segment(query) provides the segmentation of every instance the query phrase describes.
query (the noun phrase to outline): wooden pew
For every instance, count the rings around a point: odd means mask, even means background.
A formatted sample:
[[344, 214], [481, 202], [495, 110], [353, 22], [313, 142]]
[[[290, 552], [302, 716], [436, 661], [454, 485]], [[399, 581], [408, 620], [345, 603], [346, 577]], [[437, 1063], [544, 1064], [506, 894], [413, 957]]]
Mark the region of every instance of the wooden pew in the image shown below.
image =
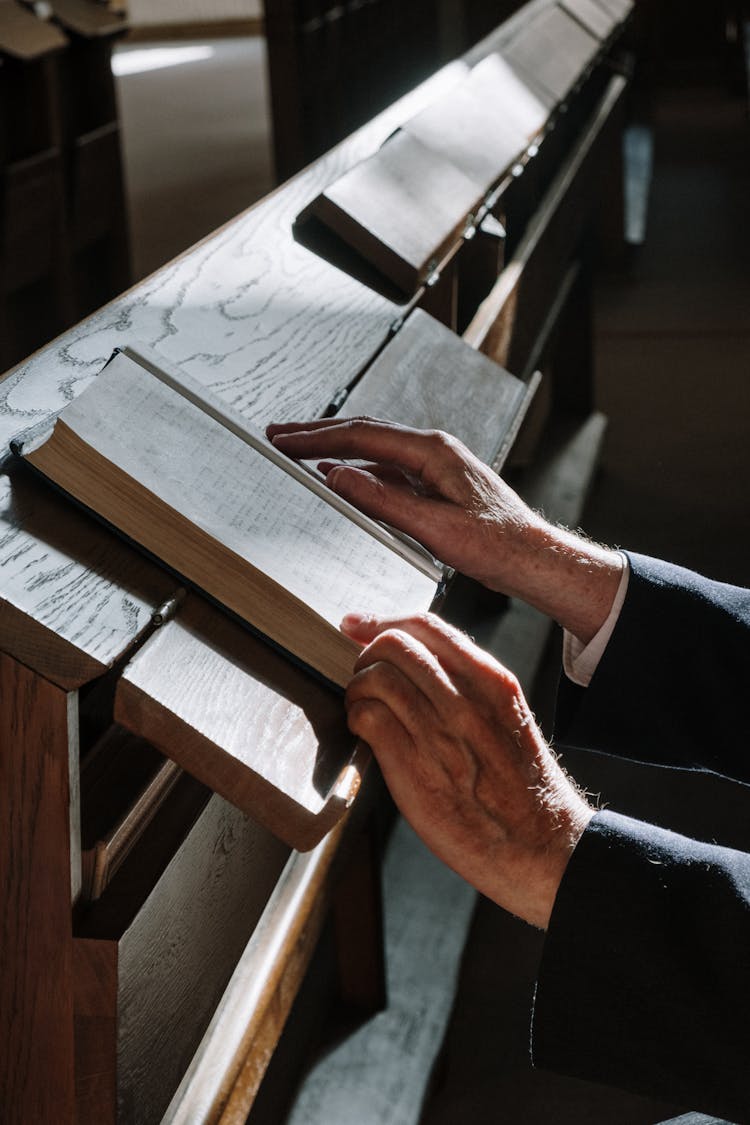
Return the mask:
[[[604, 46], [588, 75], [550, 108], [537, 136], [497, 172], [482, 219], [494, 233], [463, 231], [433, 278], [406, 299], [386, 292], [295, 238], [295, 219], [324, 187], [376, 152], [392, 133], [459, 86], [471, 68], [513, 39], [550, 4], [534, 0], [463, 60], [444, 69], [262, 202], [61, 337], [0, 381], [0, 601], [2, 770], [7, 815], [0, 818], [4, 931], [0, 1003], [0, 1109], [4, 1120], [157, 1121], [239, 1120], [249, 1110], [328, 911], [342, 886], [359, 888], [359, 915], [371, 922], [355, 939], [362, 958], [344, 958], [354, 920], [340, 924], [340, 991], [372, 1006], [382, 1000], [370, 807], [377, 789], [343, 730], [340, 710], [324, 688], [296, 672], [191, 593], [185, 600], [174, 578], [30, 480], [6, 453], [15, 432], [59, 409], [96, 375], [114, 347], [128, 339], [161, 352], [259, 422], [322, 414], [351, 387], [364, 387], [372, 363], [414, 308], [436, 310], [451, 328], [462, 308], [470, 345], [512, 362], [527, 380], [538, 367], [553, 375], [552, 407], [581, 432], [601, 434], [601, 422], [591, 418], [590, 381], [576, 379], [558, 351], [567, 327], [584, 309], [588, 279], [584, 249], [594, 227], [591, 185], [617, 133], [624, 81], [610, 75]], [[244, 734], [255, 756], [283, 759], [286, 745], [311, 763], [311, 790], [284, 798], [312, 803], [323, 838], [307, 853], [295, 851], [186, 775], [133, 795], [115, 810], [108, 839], [142, 817], [95, 904], [82, 899], [81, 829], [95, 821], [107, 782], [81, 788], [103, 743], [121, 737], [113, 723], [130, 725], [157, 747], [182, 738], [195, 759], [210, 745], [225, 754]], [[573, 461], [578, 492], [594, 458], [548, 432], [529, 445], [532, 471], [550, 457], [558, 478]], [[526, 644], [513, 606], [492, 603], [488, 620], [502, 633], [506, 661]], [[508, 263], [497, 278], [500, 219], [513, 234]], [[199, 971], [202, 1001], [190, 1003]]]

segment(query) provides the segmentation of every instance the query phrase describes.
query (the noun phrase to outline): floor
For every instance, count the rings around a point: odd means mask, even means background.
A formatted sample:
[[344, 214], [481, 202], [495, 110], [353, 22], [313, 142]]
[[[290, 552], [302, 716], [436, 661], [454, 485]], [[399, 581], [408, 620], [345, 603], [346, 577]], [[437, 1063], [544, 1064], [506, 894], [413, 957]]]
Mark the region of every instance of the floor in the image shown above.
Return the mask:
[[[584, 529], [598, 540], [665, 557], [725, 580], [747, 585], [750, 580], [750, 239], [746, 208], [750, 193], [750, 125], [744, 103], [716, 84], [659, 91], [652, 120], [655, 164], [645, 243], [635, 251], [627, 275], [599, 279], [595, 312], [598, 405], [610, 419], [601, 475], [588, 507]], [[464, 1120], [532, 1125], [650, 1125], [682, 1112], [678, 1108], [530, 1069], [527, 1031], [542, 937], [484, 900], [477, 907], [464, 957], [456, 1004], [423, 1125], [451, 1125]], [[692, 776], [567, 755], [564, 763], [585, 787], [619, 810], [693, 835], [750, 848], [746, 795], [728, 783], [708, 784]]]
[[239, 37], [225, 40], [187, 41], [127, 45], [117, 48], [114, 61], [121, 118], [134, 280], [141, 279], [255, 202], [271, 189], [273, 182], [264, 39]]
[[746, 207], [750, 194], [750, 124], [743, 99], [729, 96], [719, 84], [660, 92], [654, 115], [655, 169], [645, 243], [633, 260], [631, 276], [599, 284], [596, 314], [599, 407], [610, 417], [604, 483], [589, 512], [590, 533], [678, 561], [723, 579], [744, 583], [750, 581], [748, 550], [750, 543], [750, 444], [746, 436], [750, 405], [750, 232]]
[[[598, 403], [611, 419], [603, 469], [588, 512], [585, 529], [599, 539], [666, 556], [722, 578], [747, 583], [750, 540], [750, 444], [746, 436], [750, 407], [750, 225], [745, 214], [750, 191], [750, 126], [743, 103], [717, 85], [661, 91], [654, 107], [654, 180], [645, 243], [634, 255], [628, 274], [600, 279], [595, 310]], [[238, 39], [225, 42], [158, 44], [117, 50], [135, 276], [142, 277], [248, 205], [272, 186], [263, 41]], [[401, 830], [387, 873], [390, 940], [396, 941], [391, 987], [396, 1006], [379, 1021], [386, 1039], [358, 1035], [343, 1056], [328, 1055], [302, 1091], [290, 1119], [295, 1125], [416, 1124], [432, 1060], [442, 1037], [462, 937], [470, 922], [474, 900]], [[422, 1125], [451, 1125], [468, 1120], [536, 1125], [649, 1125], [671, 1115], [670, 1107], [533, 1072], [528, 1067], [528, 1016], [540, 943], [538, 935], [484, 902], [474, 915], [446, 1049], [437, 1061]], [[688, 782], [680, 792], [673, 780], [583, 761], [571, 764], [584, 783], [603, 792], [614, 806], [657, 820], [683, 816], [682, 828], [740, 842], [748, 833], [742, 809], [723, 788], [712, 801], [697, 800]], [[408, 864], [441, 906], [450, 903], [456, 937], [437, 933], [426, 958], [404, 916], [401, 874]], [[360, 1082], [377, 1042], [391, 1043], [388, 1077], [374, 1085]], [[405, 1057], [420, 1061], [416, 1077], [407, 1081], [399, 1067]], [[442, 924], [427, 904], [424, 915], [433, 931]]]

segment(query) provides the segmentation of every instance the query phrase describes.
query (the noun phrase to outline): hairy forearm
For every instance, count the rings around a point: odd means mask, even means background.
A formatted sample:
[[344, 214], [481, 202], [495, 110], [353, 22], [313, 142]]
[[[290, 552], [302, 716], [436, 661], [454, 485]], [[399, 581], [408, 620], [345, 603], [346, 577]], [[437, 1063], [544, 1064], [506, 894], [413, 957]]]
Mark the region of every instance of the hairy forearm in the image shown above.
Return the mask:
[[511, 596], [517, 597], [549, 616], [586, 644], [593, 637], [606, 620], [618, 589], [623, 567], [622, 556], [617, 552], [588, 541], [583, 537], [552, 525], [538, 517], [518, 532], [511, 545], [506, 536], [496, 555], [497, 565], [494, 572], [488, 576], [487, 584]]
[[[586, 644], [605, 621], [617, 591], [622, 565], [619, 555], [569, 532], [553, 527], [527, 505], [509, 486], [456, 439], [434, 431], [418, 431], [365, 419], [333, 419], [270, 427], [268, 432], [279, 449], [296, 458], [334, 458], [322, 464], [330, 487], [369, 515], [403, 530], [425, 544], [439, 559], [492, 588], [522, 599], [553, 618]], [[354, 457], [369, 462], [364, 468], [341, 464], [338, 459]]]

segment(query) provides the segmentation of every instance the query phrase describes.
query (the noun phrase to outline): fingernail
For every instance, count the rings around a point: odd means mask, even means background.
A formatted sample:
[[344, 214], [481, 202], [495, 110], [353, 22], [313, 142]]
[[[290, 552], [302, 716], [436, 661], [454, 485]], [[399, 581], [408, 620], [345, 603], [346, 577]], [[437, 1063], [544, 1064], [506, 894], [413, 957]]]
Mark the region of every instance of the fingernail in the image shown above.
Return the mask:
[[369, 620], [368, 616], [360, 613], [352, 612], [353, 613], [348, 613], [341, 619], [340, 628], [345, 631], [349, 629], [355, 629]]

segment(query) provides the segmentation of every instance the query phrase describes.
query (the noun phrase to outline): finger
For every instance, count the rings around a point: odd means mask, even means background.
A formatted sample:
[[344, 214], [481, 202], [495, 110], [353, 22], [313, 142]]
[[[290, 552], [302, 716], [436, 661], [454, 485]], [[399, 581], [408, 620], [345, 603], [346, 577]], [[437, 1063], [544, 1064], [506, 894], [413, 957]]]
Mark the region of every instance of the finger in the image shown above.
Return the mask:
[[309, 420], [301, 422], [271, 423], [266, 426], [265, 432], [270, 441], [277, 435], [285, 435], [319, 429], [324, 429], [340, 423], [340, 419], [334, 417]]
[[388, 708], [411, 738], [416, 740], [426, 724], [435, 723], [439, 715], [429, 700], [410, 677], [388, 660], [375, 662], [355, 674], [347, 687], [346, 698], [347, 710], [356, 703], [366, 700], [379, 702]]
[[317, 463], [317, 468], [322, 474], [326, 475], [336, 468], [341, 467], [354, 467], [366, 472], [386, 483], [390, 483], [404, 487], [409, 487], [423, 495], [423, 488], [418, 478], [397, 466], [358, 461], [356, 463], [324, 460]]
[[443, 466], [455, 463], [455, 452], [459, 443], [438, 431], [422, 431], [394, 423], [362, 418], [342, 419], [333, 418], [310, 423], [289, 424], [269, 427], [267, 431], [276, 447], [295, 459], [326, 458], [362, 458], [379, 463], [386, 462], [404, 467], [420, 476], [432, 474]]
[[[393, 669], [399, 673], [398, 686], [403, 687], [402, 680], [411, 686], [402, 690], [415, 691], [427, 701], [438, 715], [444, 715], [447, 709], [455, 703], [457, 693], [449, 675], [434, 653], [421, 641], [402, 630], [391, 629], [379, 634], [360, 654], [355, 664], [355, 675], [374, 667]], [[394, 683], [393, 677], [386, 677], [380, 672], [385, 688]], [[422, 705], [415, 703], [413, 710], [417, 710]]]
[[403, 477], [398, 481], [374, 474], [357, 466], [338, 464], [326, 474], [326, 482], [333, 491], [368, 515], [406, 532], [413, 538], [433, 549], [438, 556], [444, 553], [443, 548], [461, 535], [465, 518], [463, 509], [449, 500], [417, 494]]
[[376, 699], [363, 698], [352, 702], [347, 708], [347, 721], [350, 731], [367, 743], [380, 763], [397, 752], [413, 753], [414, 745], [410, 735], [387, 705]]
[[343, 617], [339, 627], [343, 633], [362, 645], [369, 644], [381, 630], [381, 624], [385, 619], [374, 615], [355, 612], [350, 612]]
[[460, 678], [462, 682], [475, 679], [480, 675], [500, 676], [508, 686], [515, 686], [517, 682], [515, 676], [497, 660], [474, 643], [465, 633], [432, 614], [421, 614], [404, 617], [385, 618], [369, 615], [351, 613], [342, 618], [341, 630], [363, 645], [371, 646], [375, 639], [382, 634], [394, 630], [411, 636], [435, 656], [450, 678]]

